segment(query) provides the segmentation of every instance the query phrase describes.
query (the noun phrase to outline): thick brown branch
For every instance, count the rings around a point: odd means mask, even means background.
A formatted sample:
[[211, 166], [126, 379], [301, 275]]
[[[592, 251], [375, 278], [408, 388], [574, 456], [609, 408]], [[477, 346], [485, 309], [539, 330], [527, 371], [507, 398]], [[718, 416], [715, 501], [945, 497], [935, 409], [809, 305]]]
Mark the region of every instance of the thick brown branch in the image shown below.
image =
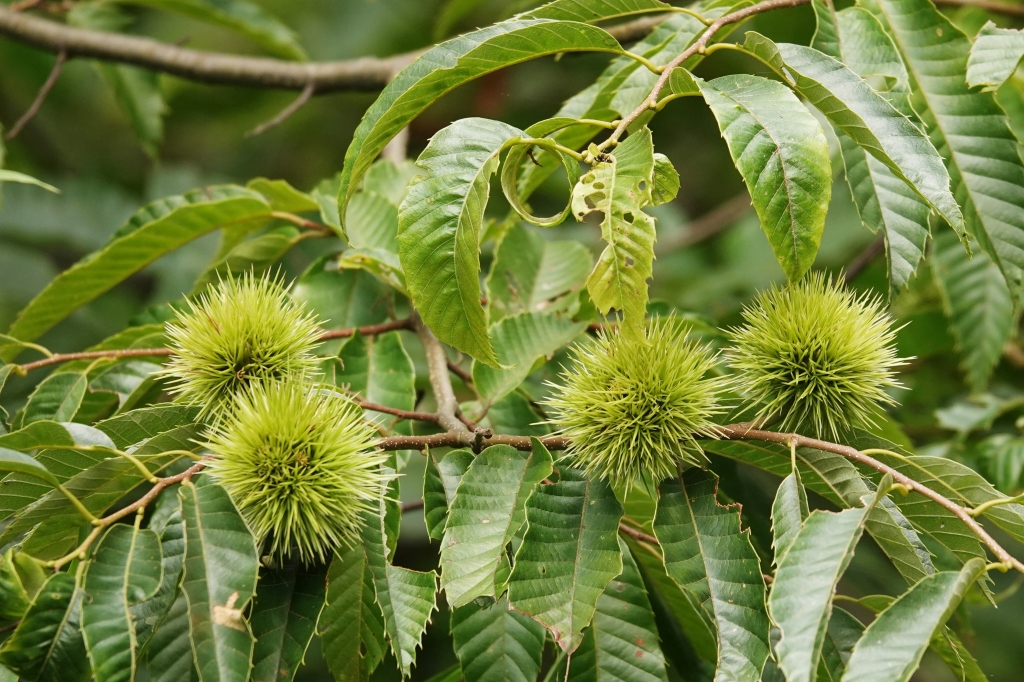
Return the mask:
[[451, 434], [459, 438], [462, 445], [471, 445], [474, 441], [473, 435], [465, 423], [459, 417], [460, 409], [458, 400], [454, 393], [449, 375], [447, 353], [444, 347], [425, 324], [416, 315], [414, 325], [423, 347], [426, 358], [430, 383], [437, 403], [438, 423]]
[[[371, 91], [381, 89], [400, 71], [422, 54], [420, 50], [384, 58], [368, 57], [333, 62], [291, 62], [267, 58], [239, 56], [207, 52], [170, 45], [149, 38], [75, 27], [12, 11], [0, 4], [0, 35], [55, 53], [65, 52], [68, 58], [79, 57], [132, 64], [199, 82], [214, 84], [298, 90], [302, 91], [312, 86], [315, 94], [342, 91]], [[645, 36], [665, 15], [646, 17], [606, 29], [624, 43]]]
[[67, 53], [60, 50], [50, 73], [38, 92], [36, 97], [24, 114], [10, 129], [3, 138], [8, 141], [14, 139], [21, 131], [36, 115], [61, 74], [62, 68], [67, 58]]
[[749, 428], [743, 424], [721, 427], [719, 431], [724, 439], [755, 440], [778, 443], [788, 445], [794, 442], [797, 447], [806, 447], [838, 454], [884, 474], [890, 474], [895, 482], [931, 500], [953, 514], [961, 521], [970, 528], [1006, 567], [1024, 572], [1024, 564], [1011, 555], [969, 514], [967, 509], [928, 487], [912, 479], [895, 469], [854, 448], [796, 434], [779, 433]]

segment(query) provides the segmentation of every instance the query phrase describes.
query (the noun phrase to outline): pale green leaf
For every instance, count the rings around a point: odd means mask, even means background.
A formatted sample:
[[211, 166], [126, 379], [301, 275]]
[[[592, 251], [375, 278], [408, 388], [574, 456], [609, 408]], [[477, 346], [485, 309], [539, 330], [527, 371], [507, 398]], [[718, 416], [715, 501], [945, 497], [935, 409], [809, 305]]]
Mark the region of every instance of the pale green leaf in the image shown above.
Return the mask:
[[782, 635], [776, 647], [776, 656], [788, 682], [815, 682], [831, 611], [832, 601], [839, 581], [849, 564], [862, 533], [867, 516], [875, 501], [866, 499], [867, 505], [834, 513], [818, 510], [810, 514], [788, 551], [781, 557], [769, 597], [768, 604], [773, 622], [780, 628]]
[[318, 625], [324, 659], [338, 682], [357, 682], [366, 678], [384, 658], [386, 645], [383, 616], [376, 602], [373, 578], [368, 565], [365, 551], [361, 545], [337, 551], [328, 571], [326, 601]]
[[0, 447], [0, 471], [21, 473], [43, 481], [53, 486], [59, 485], [59, 481], [49, 470], [34, 458], [19, 452]]
[[972, 88], [982, 86], [987, 90], [995, 90], [1012, 76], [1024, 54], [1024, 31], [997, 27], [993, 22], [989, 21], [982, 27], [974, 41], [967, 64], [967, 85]]
[[952, 182], [952, 190], [963, 211], [967, 230], [993, 258], [1013, 292], [1019, 292], [1024, 264], [1024, 166], [1018, 153], [1018, 145], [1005, 116], [992, 94], [970, 90], [964, 77], [971, 45], [969, 39], [932, 5], [910, 0], [865, 0], [861, 4], [874, 13], [888, 29], [907, 66], [915, 99], [914, 104], [933, 143], [945, 160]]
[[55, 187], [39, 180], [29, 175], [15, 171], [0, 168], [0, 183], [7, 182], [12, 182], [33, 185], [40, 187], [54, 193], [59, 193], [59, 190]]
[[869, 625], [850, 656], [843, 682], [874, 682], [881, 680], [896, 682], [907, 682], [918, 666], [933, 636], [954, 612], [965, 594], [983, 572], [985, 564], [983, 559], [972, 559], [958, 572], [940, 572], [923, 579], [895, 601]]
[[979, 390], [986, 385], [993, 369], [1000, 360], [1003, 349], [1015, 326], [1016, 317], [1012, 295], [998, 267], [986, 253], [966, 254], [962, 246], [945, 234], [938, 234], [935, 238], [931, 262], [936, 284], [942, 298], [944, 310], [960, 355], [960, 363], [971, 386]]
[[718, 662], [715, 681], [746, 680], [756, 682], [769, 655], [769, 622], [765, 604], [765, 587], [757, 556], [750, 541], [749, 531], [741, 531], [738, 509], [721, 506], [717, 501], [717, 476], [693, 467], [680, 479], [663, 482], [654, 528], [662, 549], [667, 572], [680, 587], [694, 597], [717, 627], [718, 643]]
[[252, 179], [246, 183], [246, 187], [263, 195], [274, 210], [292, 213], [299, 213], [314, 212], [320, 210], [320, 205], [311, 195], [296, 189], [285, 180], [272, 180], [262, 177]]
[[664, 154], [654, 153], [655, 162], [654, 169], [652, 195], [652, 205], [658, 205], [665, 204], [675, 199], [680, 187], [680, 177], [670, 160]]
[[497, 361], [487, 332], [486, 315], [480, 301], [479, 271], [479, 243], [491, 177], [497, 168], [499, 152], [506, 141], [521, 134], [520, 130], [504, 123], [478, 118], [461, 119], [435, 134], [416, 162], [427, 173], [413, 181], [399, 214], [399, 240], [401, 261], [411, 295], [423, 320], [441, 340], [487, 364], [496, 365]]
[[566, 22], [543, 19], [523, 19], [503, 22], [462, 35], [432, 48], [395, 77], [365, 114], [353, 136], [353, 140], [347, 151], [339, 188], [339, 211], [342, 215], [370, 165], [391, 138], [435, 100], [458, 85], [501, 68], [544, 55], [578, 51], [621, 52], [621, 46], [603, 29], [576, 22]]
[[559, 482], [538, 487], [527, 503], [527, 531], [517, 553], [509, 583], [509, 601], [515, 610], [530, 616], [550, 630], [558, 647], [567, 652], [575, 651], [582, 640], [582, 632], [594, 616], [598, 599], [610, 581], [622, 572], [622, 561], [617, 540], [617, 531], [622, 509], [608, 484], [602, 480], [588, 480], [578, 471], [561, 466]]
[[535, 682], [540, 672], [546, 632], [541, 624], [510, 609], [507, 599], [503, 597], [496, 602], [483, 608], [471, 603], [452, 611], [452, 635], [455, 651], [458, 657], [463, 677], [476, 682]]
[[154, 594], [162, 579], [162, 558], [159, 538], [153, 530], [136, 528], [123, 524], [115, 524], [106, 531], [87, 567], [83, 586], [87, 596], [82, 609], [82, 629], [94, 676], [97, 682], [120, 682], [134, 680], [137, 662], [137, 643], [129, 607]]
[[120, 3], [143, 6], [178, 13], [205, 22], [222, 26], [246, 36], [271, 53], [278, 57], [301, 60], [307, 58], [294, 32], [279, 20], [268, 13], [257, 4], [246, 0], [115, 0]]
[[635, 14], [670, 11], [672, 6], [659, 0], [602, 0], [598, 2], [589, 2], [585, 0], [553, 0], [538, 8], [519, 14], [516, 18], [543, 18], [567, 21], [591, 22], [612, 19]]
[[270, 207], [261, 196], [248, 190], [231, 186], [218, 186], [163, 199], [143, 207], [118, 231], [107, 245], [62, 273], [21, 311], [9, 331], [10, 335], [23, 340], [34, 340], [78, 308], [94, 299], [161, 256], [213, 230], [230, 225], [264, 220], [269, 216]]
[[260, 577], [251, 613], [249, 617], [255, 642], [250, 682], [290, 682], [294, 678], [316, 629], [318, 619], [325, 602], [326, 566], [304, 566], [293, 560], [287, 566], [266, 570]]
[[492, 323], [502, 318], [522, 312], [537, 312], [550, 308], [551, 301], [581, 288], [593, 264], [591, 253], [584, 245], [576, 241], [552, 241], [544, 239], [538, 232], [516, 224], [505, 233], [497, 247], [493, 264], [486, 281], [488, 308]]
[[367, 273], [357, 270], [338, 270], [333, 256], [327, 255], [315, 260], [294, 284], [291, 293], [294, 299], [303, 303], [310, 310], [316, 313], [323, 328], [328, 329], [348, 328], [383, 322], [387, 319], [388, 313], [384, 289], [376, 279]]
[[348, 227], [347, 238], [351, 247], [358, 249], [366, 249], [370, 248], [383, 249], [397, 254], [399, 250], [397, 237], [398, 229], [398, 206], [382, 195], [375, 192], [363, 190], [353, 197], [348, 207], [346, 223]]
[[594, 619], [583, 634], [583, 641], [571, 658], [567, 678], [568, 682], [611, 682], [621, 680], [633, 682], [667, 682], [665, 659], [659, 644], [659, 636], [650, 602], [641, 575], [624, 541], [619, 539], [623, 560], [623, 572], [609, 584], [598, 600]]
[[548, 313], [534, 312], [505, 317], [491, 327], [490, 334], [497, 359], [503, 368], [497, 369], [475, 361], [472, 370], [474, 384], [485, 405], [492, 404], [517, 388], [530, 374], [538, 361], [548, 358], [557, 350], [570, 342], [586, 329], [587, 322], [575, 322], [567, 317]]
[[155, 159], [159, 156], [159, 146], [164, 136], [164, 118], [169, 111], [160, 86], [160, 74], [143, 68], [128, 65], [96, 63], [100, 72], [110, 85], [116, 99], [122, 110], [127, 117], [137, 138], [146, 154]]
[[441, 549], [441, 585], [452, 608], [462, 606], [479, 597], [497, 597], [495, 575], [508, 544], [526, 520], [526, 505], [536, 486], [552, 473], [551, 453], [535, 438], [532, 452], [526, 453], [504, 444], [485, 448], [473, 461], [462, 477], [450, 506]]
[[780, 83], [755, 76], [738, 75], [719, 78], [709, 82], [697, 80], [700, 90], [715, 116], [735, 163], [749, 190], [753, 204], [778, 261], [789, 279], [796, 280], [810, 268], [818, 249], [831, 193], [832, 183], [827, 141], [817, 121], [789, 89]]
[[257, 551], [253, 538], [240, 514], [224, 489], [204, 479], [197, 483], [184, 482], [179, 492], [185, 529], [186, 546], [182, 587], [187, 597], [191, 639], [200, 677], [205, 682], [246, 681], [253, 654], [253, 638], [242, 612], [254, 595], [259, 565]]
[[597, 212], [602, 214], [601, 228], [603, 240], [608, 243], [587, 281], [587, 289], [594, 304], [600, 312], [607, 314], [613, 308], [623, 313], [625, 324], [637, 328], [645, 317], [648, 298], [647, 279], [651, 277], [654, 257], [655, 219], [642, 210], [653, 203], [651, 197], [655, 161], [650, 130], [645, 127], [634, 132], [608, 156], [598, 160], [573, 189], [571, 203], [574, 216], [582, 222], [587, 215]]
[[74, 576], [65, 572], [59, 572], [52, 575], [43, 586], [28, 611], [11, 636], [0, 649], [0, 664], [17, 673], [23, 679], [35, 682], [83, 682], [91, 677], [80, 625], [83, 592], [77, 585]]

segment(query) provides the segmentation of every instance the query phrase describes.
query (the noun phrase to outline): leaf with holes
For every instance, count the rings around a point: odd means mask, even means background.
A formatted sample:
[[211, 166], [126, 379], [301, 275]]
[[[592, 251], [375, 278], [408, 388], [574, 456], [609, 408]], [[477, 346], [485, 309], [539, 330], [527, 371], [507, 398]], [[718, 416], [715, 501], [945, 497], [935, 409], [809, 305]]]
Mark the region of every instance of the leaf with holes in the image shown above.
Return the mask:
[[652, 275], [655, 235], [654, 218], [641, 210], [653, 203], [651, 196], [655, 161], [650, 130], [645, 127], [633, 133], [609, 155], [600, 157], [574, 188], [571, 201], [573, 214], [579, 222], [594, 211], [602, 214], [601, 228], [603, 240], [608, 243], [587, 281], [587, 288], [594, 304], [599, 311], [606, 314], [612, 309], [620, 310], [628, 327], [639, 327], [645, 315], [648, 296], [647, 279]]

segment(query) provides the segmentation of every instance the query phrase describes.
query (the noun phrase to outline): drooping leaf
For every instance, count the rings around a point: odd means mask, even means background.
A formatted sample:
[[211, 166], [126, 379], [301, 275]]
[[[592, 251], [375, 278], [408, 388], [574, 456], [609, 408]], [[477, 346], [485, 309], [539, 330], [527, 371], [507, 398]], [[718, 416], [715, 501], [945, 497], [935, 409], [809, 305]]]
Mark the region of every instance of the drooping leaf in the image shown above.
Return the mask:
[[120, 682], [134, 680], [137, 664], [137, 644], [134, 625], [130, 616], [129, 607], [154, 594], [160, 585], [162, 577], [160, 540], [154, 531], [115, 523], [104, 534], [87, 568], [84, 580], [84, 588], [87, 598], [82, 608], [82, 629], [93, 674], [97, 682]]
[[567, 317], [548, 313], [534, 312], [505, 317], [490, 328], [490, 335], [497, 359], [503, 368], [499, 369], [475, 361], [472, 370], [474, 385], [486, 405], [492, 404], [517, 388], [530, 374], [539, 360], [546, 358], [575, 338], [586, 329], [587, 322], [575, 322]]
[[984, 571], [984, 559], [972, 559], [959, 571], [940, 572], [923, 579], [895, 601], [870, 624], [855, 647], [848, 662], [844, 682], [872, 682], [883, 679], [895, 682], [906, 682], [915, 671], [934, 634], [950, 617], [967, 591]]
[[295, 33], [279, 20], [262, 9], [258, 4], [244, 0], [118, 0], [118, 2], [174, 12], [205, 22], [225, 27], [246, 36], [276, 56], [288, 59], [301, 60], [307, 58]]
[[27, 174], [7, 169], [0, 168], [0, 183], [9, 182], [32, 185], [42, 188], [54, 193], [60, 193], [57, 188]]
[[428, 454], [428, 461], [424, 479], [424, 516], [429, 536], [438, 541], [443, 539], [450, 506], [455, 496], [459, 483], [474, 459], [473, 453], [465, 448], [441, 454], [432, 449]]
[[593, 265], [590, 251], [577, 241], [552, 241], [544, 239], [536, 231], [517, 224], [508, 229], [497, 247], [494, 261], [486, 281], [488, 308], [492, 323], [521, 312], [538, 312], [549, 308], [549, 302], [576, 290], [582, 286]]
[[751, 32], [746, 35], [745, 47], [771, 65], [785, 78], [838, 128], [907, 183], [945, 220], [962, 236], [964, 229], [964, 220], [950, 187], [950, 175], [944, 167], [942, 158], [924, 133], [857, 74], [839, 61], [812, 48], [788, 43], [776, 44], [761, 35]]
[[809, 513], [808, 503], [805, 490], [799, 475], [799, 469], [796, 469], [783, 480], [778, 489], [772, 508], [773, 547], [775, 551], [774, 562], [777, 566], [792, 545]]
[[255, 643], [250, 682], [291, 682], [303, 660], [307, 648], [313, 636], [325, 601], [326, 579], [326, 566], [307, 567], [292, 561], [289, 565], [266, 571], [260, 578], [249, 618]]
[[737, 509], [719, 505], [716, 498], [717, 477], [694, 467], [683, 474], [682, 479], [663, 482], [654, 529], [662, 548], [666, 570], [679, 587], [693, 595], [718, 629], [718, 661], [715, 680], [758, 680], [769, 654], [768, 643], [769, 623], [765, 605], [765, 587], [757, 556], [751, 544], [748, 531], [741, 531]]
[[78, 587], [74, 576], [62, 571], [52, 575], [42, 587], [29, 609], [11, 636], [0, 649], [0, 664], [17, 673], [24, 679], [40, 682], [78, 682], [91, 677], [80, 625], [83, 591]]
[[429, 50], [392, 80], [365, 114], [354, 134], [352, 143], [347, 150], [339, 189], [339, 211], [343, 216], [349, 202], [370, 164], [393, 136], [440, 96], [463, 83], [501, 68], [549, 54], [579, 51], [621, 52], [621, 48], [615, 39], [602, 29], [577, 22], [554, 21], [546, 19], [515, 19], [490, 26], [452, 39]]
[[413, 181], [399, 214], [399, 238], [401, 262], [413, 300], [424, 321], [441, 340], [487, 364], [496, 365], [497, 361], [487, 333], [486, 316], [480, 301], [479, 271], [479, 243], [491, 175], [497, 170], [498, 154], [506, 141], [521, 135], [521, 130], [503, 123], [477, 117], [457, 121], [434, 135], [417, 162], [427, 175]]
[[369, 569], [372, 576], [377, 602], [383, 615], [384, 629], [396, 658], [403, 677], [407, 677], [410, 673], [427, 624], [436, 605], [437, 576], [433, 571], [421, 572], [393, 565], [389, 560], [394, 547], [389, 543], [388, 514], [389, 497], [381, 497], [379, 510], [375, 513], [368, 513], [363, 532], [364, 545]]
[[186, 481], [179, 490], [186, 541], [183, 586], [187, 598], [191, 640], [200, 677], [205, 682], [226, 682], [236, 680], [243, 682], [247, 679], [253, 652], [253, 638], [242, 612], [254, 595], [258, 571], [258, 557], [253, 538], [240, 514], [224, 489], [204, 479], [195, 484]]
[[645, 127], [633, 133], [608, 156], [599, 159], [574, 187], [571, 202], [573, 214], [580, 221], [594, 211], [602, 214], [601, 228], [603, 239], [607, 245], [587, 281], [587, 289], [594, 304], [599, 311], [606, 314], [612, 309], [622, 311], [627, 327], [638, 327], [645, 315], [648, 296], [647, 279], [652, 275], [655, 235], [654, 219], [641, 209], [653, 204], [651, 196], [655, 161], [650, 130]]
[[790, 90], [780, 83], [755, 76], [734, 75], [707, 82], [696, 79], [702, 94], [717, 119], [734, 161], [748, 188], [756, 211], [778, 261], [791, 281], [798, 279], [812, 264], [818, 249], [831, 193], [831, 169], [828, 154], [828, 144], [819, 124]]
[[771, 617], [781, 630], [782, 636], [776, 647], [778, 663], [789, 682], [813, 682], [816, 678], [831, 612], [832, 601], [839, 581], [848, 566], [863, 531], [866, 518], [875, 501], [865, 499], [866, 505], [834, 513], [818, 510], [810, 514], [788, 551], [780, 558], [768, 602]]
[[653, 613], [642, 578], [625, 542], [620, 538], [619, 543], [623, 558], [623, 573], [609, 584], [598, 600], [595, 615], [589, 627], [584, 631], [582, 643], [571, 658], [567, 678], [570, 682], [610, 682], [614, 680], [625, 680], [651, 682], [668, 682], [665, 660], [659, 645], [659, 636]]
[[608, 484], [602, 480], [588, 480], [578, 471], [561, 466], [559, 482], [549, 485], [539, 486], [527, 503], [527, 530], [516, 556], [509, 584], [509, 601], [514, 609], [530, 616], [545, 626], [563, 651], [573, 652], [582, 640], [582, 631], [593, 617], [598, 599], [609, 582], [622, 571], [622, 561], [616, 537], [622, 509]]
[[375, 590], [365, 551], [361, 545], [336, 552], [328, 572], [326, 600], [318, 626], [324, 658], [337, 681], [344, 682], [363, 680], [373, 671], [384, 657], [386, 644], [383, 616], [375, 600]]
[[505, 445], [497, 445], [487, 448], [477, 455], [461, 479], [450, 507], [441, 550], [441, 584], [449, 604], [456, 609], [479, 597], [499, 597], [494, 579], [507, 545], [526, 520], [526, 505], [536, 486], [552, 473], [551, 453], [535, 438], [532, 452], [526, 453]]
[[963, 211], [967, 230], [991, 256], [1002, 272], [1011, 291], [1020, 291], [1024, 254], [1024, 166], [1017, 150], [1018, 144], [1001, 109], [992, 94], [970, 90], [964, 77], [971, 45], [969, 39], [932, 5], [922, 5], [913, 0], [864, 0], [861, 4], [874, 13], [888, 29], [907, 66], [918, 110], [932, 142], [946, 160], [954, 194]]
[[948, 323], [956, 341], [962, 367], [971, 386], [979, 390], [985, 386], [1015, 326], [1015, 315], [1013, 298], [998, 267], [986, 253], [977, 253], [972, 257], [965, 253], [961, 245], [947, 235], [939, 234], [935, 237], [931, 262], [936, 284], [942, 298]]
[[207, 188], [159, 200], [142, 208], [118, 230], [107, 245], [62, 273], [55, 279], [21, 311], [9, 331], [10, 335], [26, 341], [34, 340], [78, 308], [94, 299], [161, 256], [211, 231], [225, 226], [251, 222], [255, 224], [269, 217], [270, 208], [261, 195], [239, 187], [226, 185]]
[[540, 672], [546, 632], [541, 624], [510, 609], [507, 599], [503, 597], [494, 603], [483, 608], [471, 603], [452, 611], [452, 634], [455, 651], [458, 656], [463, 677], [481, 682], [531, 682], [537, 679]]

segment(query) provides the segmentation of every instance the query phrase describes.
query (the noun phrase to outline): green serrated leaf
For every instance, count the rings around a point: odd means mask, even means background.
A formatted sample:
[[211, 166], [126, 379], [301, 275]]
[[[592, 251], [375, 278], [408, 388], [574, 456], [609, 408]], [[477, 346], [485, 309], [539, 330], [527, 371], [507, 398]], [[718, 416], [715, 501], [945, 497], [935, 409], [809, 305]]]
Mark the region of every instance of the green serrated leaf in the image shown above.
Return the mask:
[[496, 602], [483, 608], [471, 603], [452, 611], [452, 635], [455, 651], [460, 663], [462, 674], [465, 679], [481, 682], [534, 682], [540, 673], [545, 637], [544, 627], [535, 621], [510, 609], [507, 599], [503, 597]]
[[170, 404], [163, 404], [130, 411], [97, 423], [96, 428], [109, 436], [116, 447], [124, 449], [176, 428], [192, 424], [199, 412], [199, 407]]
[[599, 599], [593, 621], [583, 634], [583, 641], [571, 658], [567, 678], [571, 682], [611, 682], [615, 680], [654, 682], [668, 682], [664, 656], [659, 645], [659, 636], [653, 613], [642, 578], [625, 542], [620, 537], [619, 542], [623, 560], [623, 573], [611, 581]]
[[998, 267], [986, 253], [979, 253], [969, 256], [955, 240], [944, 234], [938, 234], [935, 238], [931, 262], [936, 284], [942, 298], [945, 314], [959, 351], [961, 364], [969, 384], [977, 390], [984, 388], [1015, 326], [1016, 315], [1012, 296]]
[[753, 204], [778, 261], [791, 281], [798, 279], [811, 267], [818, 249], [831, 193], [832, 183], [827, 141], [817, 121], [789, 89], [780, 83], [755, 76], [738, 75], [719, 78], [708, 82], [696, 79], [702, 94], [717, 119], [734, 161], [750, 192]]
[[266, 220], [271, 209], [260, 194], [238, 187], [226, 185], [207, 188], [159, 200], [140, 209], [114, 236], [102, 249], [90, 255], [59, 275], [21, 311], [9, 330], [10, 335], [25, 341], [34, 340], [78, 308], [99, 296], [161, 256], [211, 231], [230, 225]]
[[872, 12], [887, 28], [907, 66], [915, 99], [914, 104], [934, 145], [946, 160], [954, 194], [963, 211], [967, 230], [992, 257], [1006, 279], [1011, 292], [1020, 292], [1024, 260], [1024, 167], [1017, 150], [1018, 143], [992, 94], [970, 90], [964, 77], [971, 45], [969, 39], [932, 5], [922, 5], [914, 0], [864, 0], [861, 4]]
[[204, 478], [197, 483], [186, 481], [179, 490], [185, 527], [185, 551], [183, 589], [187, 598], [191, 641], [200, 678], [204, 682], [246, 681], [253, 655], [253, 637], [242, 612], [254, 595], [259, 566], [257, 552], [253, 538], [240, 514], [224, 489]]
[[147, 666], [152, 682], [199, 682], [199, 677], [189, 635], [189, 616], [187, 599], [183, 590], [176, 590], [169, 610], [152, 637], [148, 648]]
[[[185, 548], [184, 528], [176, 489], [172, 488], [163, 492], [159, 498], [149, 522], [149, 529], [159, 534], [162, 563], [162, 579], [156, 591], [151, 597], [130, 606], [130, 614], [134, 625], [137, 644], [140, 650], [149, 645], [155, 631], [167, 618], [179, 591]], [[161, 521], [161, 515], [168, 514], [166, 520]], [[173, 508], [168, 513], [164, 510], [168, 508]]]
[[44, 466], [39, 462], [26, 454], [0, 447], [0, 471], [20, 473], [45, 482], [54, 487], [59, 484], [59, 480]]
[[939, 153], [929, 140], [908, 118], [874, 90], [856, 73], [839, 61], [812, 48], [788, 43], [777, 44], [752, 31], [746, 35], [745, 47], [774, 67], [835, 126], [890, 169], [896, 176], [905, 181], [959, 234], [965, 233], [963, 216], [950, 189], [950, 179]]
[[551, 356], [555, 351], [569, 343], [587, 328], [587, 322], [575, 322], [569, 318], [549, 313], [533, 312], [504, 317], [489, 330], [496, 356], [502, 368], [497, 369], [475, 361], [472, 370], [474, 385], [486, 407], [512, 392], [529, 376], [538, 361]]
[[343, 215], [370, 164], [392, 137], [435, 100], [457, 86], [498, 69], [530, 59], [550, 54], [579, 51], [620, 52], [621, 48], [615, 39], [602, 29], [576, 22], [566, 22], [543, 19], [516, 19], [499, 23], [452, 39], [429, 50], [393, 79], [366, 113], [356, 130], [346, 155], [339, 188], [339, 212]]
[[428, 452], [428, 461], [424, 479], [424, 516], [429, 535], [433, 540], [443, 540], [450, 505], [455, 496], [460, 481], [474, 459], [473, 453], [465, 449], [458, 449], [439, 455], [435, 449]]
[[306, 56], [295, 33], [278, 19], [268, 13], [257, 4], [244, 0], [116, 0], [121, 3], [141, 6], [178, 13], [205, 22], [225, 27], [246, 36], [265, 49], [276, 56], [288, 59], [304, 60]]
[[535, 231], [518, 224], [513, 226], [505, 233], [497, 247], [494, 261], [486, 281], [488, 308], [492, 322], [523, 312], [537, 312], [550, 307], [549, 302], [581, 288], [594, 263], [589, 250], [578, 241], [553, 241], [544, 239]]
[[83, 587], [88, 597], [82, 608], [82, 629], [93, 674], [97, 682], [118, 682], [134, 680], [137, 658], [137, 643], [129, 607], [154, 594], [162, 579], [161, 551], [159, 539], [154, 531], [116, 523], [107, 530], [87, 567]]
[[311, 195], [296, 189], [291, 184], [284, 180], [272, 180], [262, 177], [252, 179], [246, 183], [246, 187], [259, 193], [266, 198], [274, 210], [292, 213], [299, 213], [314, 212], [320, 210], [320, 205]]
[[367, 514], [367, 521], [363, 531], [364, 544], [368, 566], [372, 576], [377, 602], [383, 615], [384, 629], [396, 658], [403, 677], [408, 676], [415, 661], [416, 652], [436, 604], [437, 575], [433, 571], [421, 572], [393, 565], [389, 560], [394, 547], [389, 537], [394, 534], [389, 528], [389, 506], [395, 502], [388, 497], [381, 497], [379, 511]]
[[776, 647], [777, 660], [788, 682], [815, 682], [829, 621], [832, 602], [839, 581], [849, 564], [863, 531], [868, 514], [877, 501], [877, 495], [875, 500], [867, 500], [865, 506], [834, 513], [818, 510], [810, 514], [787, 552], [781, 557], [769, 597], [768, 604], [772, 619], [781, 630], [782, 637]]
[[972, 559], [959, 571], [940, 572], [923, 579], [897, 599], [870, 624], [853, 650], [848, 662], [844, 682], [873, 682], [880, 680], [906, 682], [917, 668], [933, 636], [954, 612], [966, 592], [984, 571], [984, 559]]
[[289, 682], [294, 678], [316, 629], [318, 619], [325, 602], [326, 580], [326, 566], [305, 567], [296, 561], [286, 566], [265, 571], [260, 578], [251, 613], [249, 618], [255, 643], [252, 662], [251, 682]]
[[41, 420], [50, 420], [60, 422], [71, 422], [82, 403], [88, 386], [88, 377], [83, 373], [56, 373], [49, 376], [37, 385], [24, 409], [23, 423], [28, 424]]
[[550, 630], [558, 646], [565, 652], [573, 652], [582, 640], [582, 632], [593, 617], [598, 599], [609, 582], [622, 571], [621, 553], [616, 538], [622, 508], [608, 484], [602, 480], [587, 480], [581, 472], [561, 466], [559, 482], [538, 487], [527, 503], [527, 531], [517, 553], [508, 586], [510, 603], [515, 610], [530, 616]]
[[487, 364], [498, 365], [487, 331], [486, 315], [480, 302], [479, 270], [479, 241], [489, 190], [490, 178], [497, 169], [498, 155], [506, 141], [522, 134], [520, 130], [503, 123], [477, 117], [457, 121], [434, 135], [417, 162], [427, 175], [413, 181], [399, 214], [399, 238], [401, 262], [412, 297], [423, 320], [441, 340]]
[[55, 573], [46, 582], [11, 636], [0, 649], [0, 664], [15, 672], [24, 679], [39, 682], [78, 682], [91, 678], [80, 625], [81, 612], [84, 593], [77, 585], [74, 576], [67, 573]]
[[332, 255], [326, 255], [314, 261], [296, 282], [291, 291], [292, 297], [306, 306], [318, 316], [321, 326], [327, 329], [351, 328], [386, 321], [388, 313], [384, 289], [374, 277], [362, 271], [338, 269]]
[[670, 5], [659, 0], [603, 0], [599, 3], [585, 2], [578, 0], [553, 0], [538, 8], [519, 14], [516, 18], [543, 18], [567, 21], [591, 22], [607, 20], [636, 14], [669, 11], [673, 8]]
[[[368, 401], [393, 408], [410, 411], [415, 409], [416, 399], [415, 372], [412, 361], [405, 350], [398, 332], [391, 332], [374, 337], [367, 337], [357, 334], [343, 347], [338, 356], [342, 364], [335, 374], [336, 383], [362, 395]], [[367, 417], [384, 426], [394, 420], [394, 416], [367, 410]]]
[[498, 445], [487, 448], [477, 455], [462, 477], [450, 506], [441, 549], [441, 585], [451, 606], [458, 608], [479, 597], [489, 596], [497, 598], [495, 575], [506, 546], [526, 520], [526, 505], [536, 486], [552, 473], [551, 453], [535, 438], [532, 453], [521, 452], [510, 446]]
[[592, 300], [599, 311], [606, 314], [613, 308], [622, 312], [625, 324], [631, 328], [639, 328], [645, 315], [648, 298], [647, 280], [652, 274], [654, 256], [655, 220], [641, 209], [653, 204], [651, 197], [655, 161], [650, 130], [645, 127], [633, 133], [608, 156], [597, 160], [574, 188], [571, 201], [573, 215], [581, 222], [592, 212], [603, 213], [601, 225], [602, 237], [607, 244], [586, 284]]
[[757, 556], [750, 541], [749, 531], [741, 531], [737, 508], [723, 507], [717, 503], [717, 476], [694, 467], [683, 474], [682, 479], [665, 481], [661, 487], [661, 498], [654, 524], [655, 533], [662, 547], [666, 571], [682, 589], [692, 595], [717, 627], [718, 637], [718, 665], [715, 680], [759, 680], [762, 668], [769, 655], [768, 640], [769, 622], [765, 606], [765, 587]]
[[808, 503], [805, 490], [799, 475], [799, 469], [796, 469], [783, 480], [778, 489], [772, 507], [771, 515], [773, 536], [774, 562], [777, 566], [792, 545], [809, 513]]
[[326, 601], [318, 626], [324, 658], [337, 681], [346, 682], [364, 680], [377, 666], [384, 657], [386, 644], [383, 616], [375, 600], [375, 588], [364, 548], [358, 546], [338, 551], [332, 560], [327, 579]]

